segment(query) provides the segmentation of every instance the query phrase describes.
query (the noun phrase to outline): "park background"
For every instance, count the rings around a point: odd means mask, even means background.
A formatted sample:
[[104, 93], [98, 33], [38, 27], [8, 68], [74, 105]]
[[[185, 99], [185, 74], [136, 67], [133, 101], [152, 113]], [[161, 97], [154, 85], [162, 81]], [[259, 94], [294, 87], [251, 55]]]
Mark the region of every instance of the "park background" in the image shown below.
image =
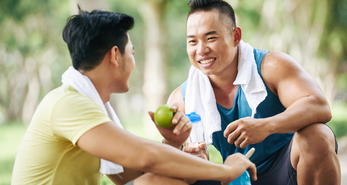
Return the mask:
[[[148, 110], [154, 111], [157, 107], [165, 102], [172, 91], [186, 80], [190, 64], [186, 51], [186, 16], [188, 11], [187, 0], [44, 0], [0, 0], [0, 185], [10, 184], [14, 160], [18, 149], [32, 115], [41, 99], [51, 90], [61, 85], [61, 75], [71, 64], [67, 47], [62, 38], [62, 31], [68, 17], [77, 13], [76, 2], [85, 10], [101, 9], [129, 14], [135, 18], [135, 27], [129, 31], [135, 50], [136, 67], [130, 79], [130, 89], [128, 93], [112, 95], [111, 102], [124, 126], [127, 130], [141, 137], [160, 142], [162, 138], [151, 121], [147, 114]], [[328, 124], [334, 131], [339, 141], [344, 140], [347, 133], [347, 0], [254, 0], [227, 0], [235, 9], [237, 26], [241, 27], [244, 41], [257, 48], [270, 51], [279, 51], [287, 53], [296, 59], [304, 69], [312, 75], [320, 85], [332, 108], [333, 118]], [[209, 147], [212, 162], [222, 163], [218, 153], [213, 147]], [[100, 184], [112, 184], [107, 178], [103, 178]]]

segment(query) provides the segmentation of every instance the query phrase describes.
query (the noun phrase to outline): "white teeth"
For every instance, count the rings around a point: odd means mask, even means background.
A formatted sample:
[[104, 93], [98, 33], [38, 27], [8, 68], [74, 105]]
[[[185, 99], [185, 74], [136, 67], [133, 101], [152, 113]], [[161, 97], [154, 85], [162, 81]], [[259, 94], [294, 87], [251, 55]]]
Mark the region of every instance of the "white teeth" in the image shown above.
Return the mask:
[[215, 60], [216, 59], [210, 59], [208, 60], [203, 60], [199, 62], [202, 64], [207, 64]]

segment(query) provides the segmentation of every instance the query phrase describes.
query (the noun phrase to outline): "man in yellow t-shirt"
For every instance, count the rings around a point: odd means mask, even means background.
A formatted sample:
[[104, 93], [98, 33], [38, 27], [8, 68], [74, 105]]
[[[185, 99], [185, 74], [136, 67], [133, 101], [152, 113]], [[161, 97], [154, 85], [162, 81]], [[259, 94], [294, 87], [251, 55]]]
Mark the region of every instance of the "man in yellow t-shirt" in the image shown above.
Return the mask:
[[[67, 85], [63, 85], [47, 94], [38, 107], [33, 117], [19, 151], [17, 155], [16, 164], [14, 172], [13, 184], [81, 184], [80, 181], [89, 184], [98, 184], [100, 174], [98, 173], [99, 169], [99, 158], [85, 152], [80, 148], [76, 146], [77, 140], [87, 131], [96, 126], [106, 122], [110, 122], [110, 119], [106, 116], [98, 105], [90, 98], [77, 93], [75, 89]], [[15, 175], [22, 174], [19, 176]]]
[[[79, 14], [70, 17], [63, 31], [63, 38], [69, 49], [75, 73], [81, 76], [87, 83], [77, 81], [82, 87], [91, 85], [99, 99], [95, 99], [81, 94], [77, 89], [69, 85], [63, 85], [47, 94], [37, 108], [25, 135], [16, 158], [13, 172], [12, 185], [19, 185], [28, 184], [69, 185], [98, 184], [100, 175], [99, 170], [101, 158], [123, 166], [124, 172], [107, 176], [118, 185], [123, 184], [159, 184], [174, 185], [187, 184], [183, 179], [196, 180], [216, 180], [227, 183], [235, 179], [248, 169], [253, 179], [256, 179], [256, 167], [246, 157], [240, 154], [235, 154], [228, 157], [223, 165], [213, 163], [180, 151], [174, 143], [182, 143], [189, 135], [192, 125], [183, 112], [178, 110], [178, 104], [173, 104], [171, 109], [177, 111], [172, 121], [175, 126], [168, 128], [160, 128], [161, 133], [165, 133], [165, 144], [149, 141], [135, 136], [116, 125], [107, 115], [113, 115], [104, 111], [112, 93], [123, 93], [129, 91], [129, 78], [135, 66], [134, 49], [127, 31], [133, 27], [134, 21], [130, 15], [95, 10], [89, 13], [80, 10]], [[153, 120], [153, 111], [148, 113]]]

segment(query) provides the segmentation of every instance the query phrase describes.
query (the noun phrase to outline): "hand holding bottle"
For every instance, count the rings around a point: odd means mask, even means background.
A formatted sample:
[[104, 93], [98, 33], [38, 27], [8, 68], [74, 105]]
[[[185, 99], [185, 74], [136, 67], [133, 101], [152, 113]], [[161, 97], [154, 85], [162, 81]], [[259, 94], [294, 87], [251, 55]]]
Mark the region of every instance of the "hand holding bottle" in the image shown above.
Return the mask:
[[195, 112], [188, 114], [185, 115], [189, 117], [189, 118], [192, 123], [192, 130], [189, 137], [186, 142], [184, 147], [183, 150], [184, 151], [193, 155], [200, 157], [204, 159], [209, 160], [209, 155], [208, 157], [207, 149], [204, 137], [204, 128], [200, 115]]

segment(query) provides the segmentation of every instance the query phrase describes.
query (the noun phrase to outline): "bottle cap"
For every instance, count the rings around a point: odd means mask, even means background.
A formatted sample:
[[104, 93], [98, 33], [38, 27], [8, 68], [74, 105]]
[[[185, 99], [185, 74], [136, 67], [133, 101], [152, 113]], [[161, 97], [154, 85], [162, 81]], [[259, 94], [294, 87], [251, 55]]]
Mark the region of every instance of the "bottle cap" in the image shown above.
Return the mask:
[[191, 112], [190, 114], [184, 114], [189, 117], [189, 118], [192, 123], [196, 123], [200, 121], [201, 121], [201, 119], [200, 115], [195, 112]]

